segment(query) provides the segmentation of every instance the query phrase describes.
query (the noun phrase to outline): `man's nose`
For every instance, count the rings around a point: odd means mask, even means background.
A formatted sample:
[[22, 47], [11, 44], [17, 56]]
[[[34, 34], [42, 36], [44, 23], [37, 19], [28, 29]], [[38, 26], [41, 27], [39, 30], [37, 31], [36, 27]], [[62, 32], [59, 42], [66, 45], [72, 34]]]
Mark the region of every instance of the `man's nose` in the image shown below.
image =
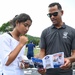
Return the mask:
[[26, 30], [29, 30], [29, 27], [27, 25]]
[[53, 14], [50, 18], [54, 18]]

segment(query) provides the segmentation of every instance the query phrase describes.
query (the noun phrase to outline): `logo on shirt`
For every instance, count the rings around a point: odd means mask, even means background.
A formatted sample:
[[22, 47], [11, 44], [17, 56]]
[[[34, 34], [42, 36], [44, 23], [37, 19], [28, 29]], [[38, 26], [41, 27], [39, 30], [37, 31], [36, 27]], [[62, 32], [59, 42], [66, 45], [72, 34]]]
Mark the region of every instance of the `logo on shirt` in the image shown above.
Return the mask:
[[64, 32], [63, 34], [63, 38], [67, 38], [68, 32]]

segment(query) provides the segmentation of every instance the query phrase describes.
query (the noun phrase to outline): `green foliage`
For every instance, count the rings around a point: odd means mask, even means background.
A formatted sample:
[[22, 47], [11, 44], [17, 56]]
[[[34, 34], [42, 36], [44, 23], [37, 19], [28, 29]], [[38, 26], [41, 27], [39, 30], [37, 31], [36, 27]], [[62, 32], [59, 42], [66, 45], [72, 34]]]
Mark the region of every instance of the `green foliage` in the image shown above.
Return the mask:
[[33, 41], [34, 44], [37, 45], [39, 44], [40, 38], [39, 37], [35, 37], [28, 35], [27, 36], [29, 40], [28, 43], [31, 41]]
[[[4, 23], [0, 28], [0, 32], [5, 33], [3, 32], [12, 31], [13, 28], [11, 24], [10, 26], [10, 22], [6, 22], [8, 23]], [[27, 36], [29, 40], [28, 43], [31, 41], [33, 41], [34, 44], [37, 45], [39, 44], [40, 38], [39, 37], [35, 37], [27, 34], [25, 35]]]
[[13, 30], [12, 29], [12, 27], [9, 22], [5, 23], [0, 27], [0, 32], [5, 32]]

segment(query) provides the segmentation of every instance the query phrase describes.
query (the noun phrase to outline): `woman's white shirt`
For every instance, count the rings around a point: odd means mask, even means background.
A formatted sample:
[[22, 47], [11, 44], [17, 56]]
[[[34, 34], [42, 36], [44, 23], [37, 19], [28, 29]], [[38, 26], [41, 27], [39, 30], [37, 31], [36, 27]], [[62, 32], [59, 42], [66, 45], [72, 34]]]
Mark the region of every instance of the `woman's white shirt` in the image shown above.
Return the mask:
[[5, 64], [7, 61], [9, 57], [8, 54], [9, 56], [10, 52], [12, 52], [16, 47], [19, 43], [20, 42], [16, 40], [7, 33], [5, 33], [1, 35], [0, 38], [0, 53], [1, 67], [3, 69], [0, 69], [1, 73], [2, 71], [4, 75], [24, 75], [24, 73], [23, 69], [20, 69], [19, 66], [19, 62], [21, 61], [20, 58], [23, 54], [24, 55], [25, 50], [25, 46], [23, 47], [18, 55], [14, 61], [8, 66], [5, 65]]

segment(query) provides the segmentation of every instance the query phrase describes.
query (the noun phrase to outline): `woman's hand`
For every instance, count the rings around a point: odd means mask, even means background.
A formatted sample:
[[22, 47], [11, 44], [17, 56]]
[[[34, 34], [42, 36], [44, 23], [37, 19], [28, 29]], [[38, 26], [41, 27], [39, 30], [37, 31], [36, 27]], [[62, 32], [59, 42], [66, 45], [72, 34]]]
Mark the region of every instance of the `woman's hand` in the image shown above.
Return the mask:
[[24, 63], [25, 68], [29, 68], [29, 63]]
[[29, 67], [29, 63], [27, 63], [22, 60], [19, 65], [21, 69], [28, 68]]

